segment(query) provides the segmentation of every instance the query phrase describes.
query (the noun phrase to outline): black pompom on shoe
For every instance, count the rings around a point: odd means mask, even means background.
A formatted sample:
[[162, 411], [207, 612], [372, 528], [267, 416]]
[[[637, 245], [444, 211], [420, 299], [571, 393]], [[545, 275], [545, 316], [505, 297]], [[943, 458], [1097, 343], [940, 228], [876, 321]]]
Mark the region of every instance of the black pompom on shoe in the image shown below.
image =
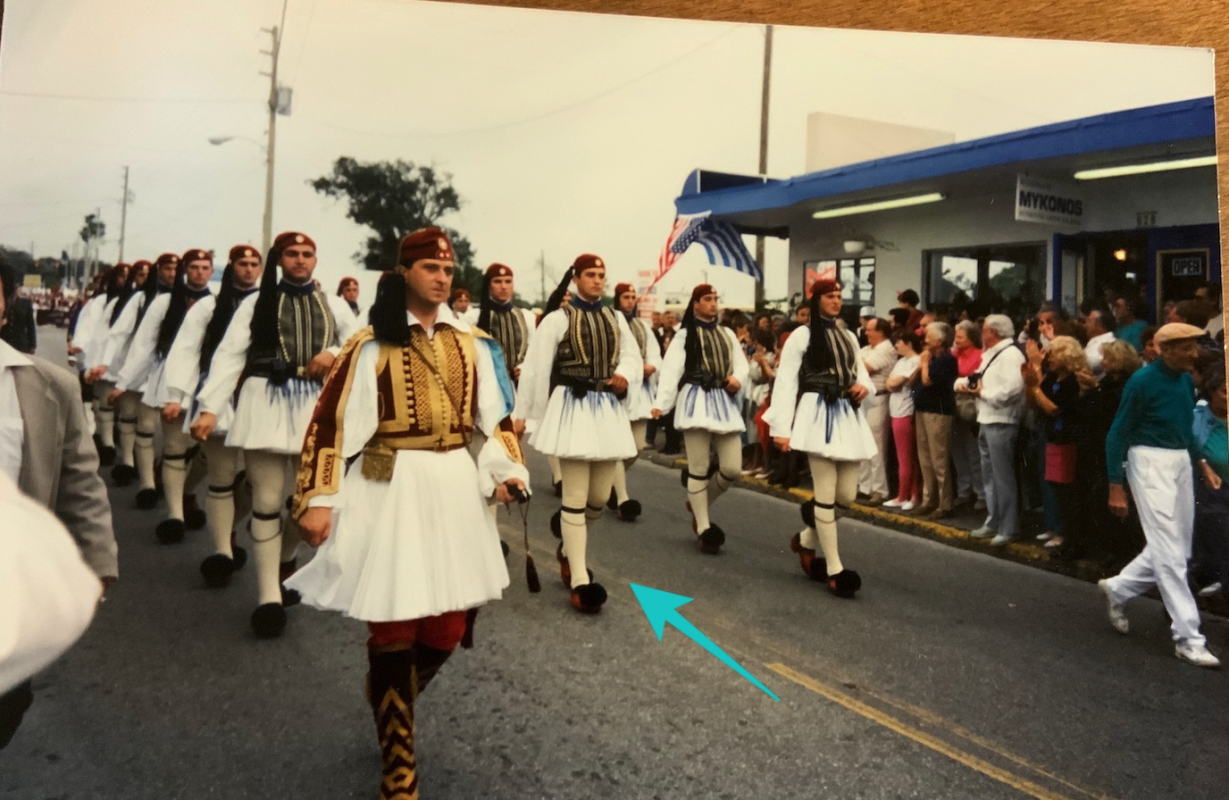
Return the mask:
[[246, 564], [248, 560], [248, 554], [245, 548], [232, 543], [232, 557], [235, 571], [241, 570]]
[[725, 535], [722, 529], [715, 525], [710, 525], [710, 527], [697, 535], [697, 545], [702, 553], [714, 555], [718, 554], [725, 541]]
[[168, 519], [158, 524], [155, 530], [155, 534], [160, 543], [165, 545], [179, 543], [184, 539], [185, 529], [183, 521], [175, 519]]
[[642, 512], [642, 507], [639, 501], [630, 498], [628, 501], [618, 505], [617, 512], [617, 518], [624, 522], [634, 522]]
[[283, 606], [277, 603], [267, 603], [257, 607], [251, 617], [251, 624], [253, 631], [258, 638], [267, 639], [279, 637], [285, 630], [287, 618]]
[[562, 498], [562, 481], [553, 482], [553, 489], [554, 493], [557, 498]]
[[192, 531], [199, 530], [205, 527], [207, 520], [205, 512], [198, 506], [194, 497], [192, 498], [185, 498], [184, 507], [184, 522], [186, 529]]
[[109, 446], [102, 446], [99, 450], [100, 467], [108, 467], [114, 464], [116, 456], [116, 448]]
[[235, 560], [222, 554], [214, 554], [204, 559], [200, 566], [200, 571], [207, 585], [211, 588], [222, 588], [230, 584], [232, 575], [236, 571]]
[[136, 468], [130, 465], [124, 464], [117, 464], [112, 469], [111, 473], [112, 481], [119, 487], [125, 487], [130, 485], [137, 479], [138, 475]]
[[572, 589], [570, 595], [570, 603], [577, 611], [587, 614], [598, 614], [608, 598], [606, 590], [600, 584], [590, 583]]
[[857, 572], [847, 569], [827, 578], [827, 584], [830, 591], [833, 595], [843, 598], [853, 598], [861, 586], [861, 579]]
[[561, 509], [552, 515], [550, 519], [550, 529], [553, 536], [558, 539], [562, 539], [562, 532]]
[[135, 499], [136, 507], [140, 510], [151, 510], [157, 506], [161, 495], [157, 489], [141, 489], [137, 494]]
[[297, 605], [301, 602], [301, 593], [294, 589], [289, 589], [282, 585], [281, 587], [282, 603], [282, 607], [287, 608]]

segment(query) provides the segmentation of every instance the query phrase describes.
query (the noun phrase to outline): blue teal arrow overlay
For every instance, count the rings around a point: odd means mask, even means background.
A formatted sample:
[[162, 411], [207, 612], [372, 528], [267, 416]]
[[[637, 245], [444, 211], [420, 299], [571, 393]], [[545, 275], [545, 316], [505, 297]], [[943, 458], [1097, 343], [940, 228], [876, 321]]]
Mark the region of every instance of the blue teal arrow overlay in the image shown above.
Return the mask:
[[663, 638], [665, 625], [669, 623], [712, 655], [771, 697], [775, 701], [780, 701], [777, 696], [679, 613], [678, 608], [688, 603], [692, 602], [692, 598], [667, 592], [638, 584], [629, 583], [659, 641]]

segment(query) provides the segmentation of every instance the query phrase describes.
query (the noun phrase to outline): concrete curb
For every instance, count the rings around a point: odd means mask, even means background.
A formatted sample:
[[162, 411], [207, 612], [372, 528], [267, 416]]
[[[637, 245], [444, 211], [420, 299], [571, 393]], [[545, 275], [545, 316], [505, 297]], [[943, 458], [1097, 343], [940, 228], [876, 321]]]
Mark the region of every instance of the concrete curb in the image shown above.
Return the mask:
[[[1113, 574], [1104, 564], [1084, 559], [1070, 560], [1053, 557], [1053, 553], [1040, 546], [1019, 540], [997, 548], [990, 546], [987, 540], [971, 539], [968, 529], [889, 512], [882, 509], [855, 503], [845, 516], [899, 532], [905, 533], [985, 555], [1060, 574], [1092, 583]], [[799, 488], [787, 489], [771, 485], [764, 479], [741, 476], [736, 485], [740, 488], [800, 504], [813, 499], [813, 492]], [[641, 452], [640, 457], [660, 466], [682, 470], [688, 465], [684, 457], [663, 454], [650, 450]], [[1229, 618], [1229, 602], [1223, 598], [1203, 598], [1195, 596], [1201, 611]], [[1148, 594], [1159, 599], [1154, 590]]]

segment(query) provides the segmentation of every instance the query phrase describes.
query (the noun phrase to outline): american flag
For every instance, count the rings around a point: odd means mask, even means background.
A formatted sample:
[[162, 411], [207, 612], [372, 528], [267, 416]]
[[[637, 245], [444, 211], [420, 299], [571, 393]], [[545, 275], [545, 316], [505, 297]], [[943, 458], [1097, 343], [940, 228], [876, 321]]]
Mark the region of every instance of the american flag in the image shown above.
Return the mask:
[[705, 249], [710, 265], [730, 267], [759, 281], [763, 282], [763, 272], [743, 243], [741, 236], [733, 225], [710, 217], [706, 214], [676, 217], [675, 223], [659, 258], [658, 272], [653, 280], [653, 284], [660, 280], [673, 266], [679, 257], [693, 244], [697, 243]]

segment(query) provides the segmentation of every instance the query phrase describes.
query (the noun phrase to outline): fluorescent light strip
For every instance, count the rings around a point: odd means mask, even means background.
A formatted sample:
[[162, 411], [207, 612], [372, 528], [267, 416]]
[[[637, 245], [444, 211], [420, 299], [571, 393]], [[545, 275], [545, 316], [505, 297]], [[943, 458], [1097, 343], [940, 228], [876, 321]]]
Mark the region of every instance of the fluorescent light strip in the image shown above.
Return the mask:
[[1084, 170], [1076, 172], [1073, 177], [1078, 180], [1091, 180], [1148, 173], [1209, 166], [1215, 166], [1217, 162], [1217, 156], [1207, 156], [1131, 165]]
[[925, 204], [945, 200], [945, 196], [939, 192], [915, 196], [822, 210], [814, 212], [812, 216], [816, 219], [824, 219], [891, 209]]

